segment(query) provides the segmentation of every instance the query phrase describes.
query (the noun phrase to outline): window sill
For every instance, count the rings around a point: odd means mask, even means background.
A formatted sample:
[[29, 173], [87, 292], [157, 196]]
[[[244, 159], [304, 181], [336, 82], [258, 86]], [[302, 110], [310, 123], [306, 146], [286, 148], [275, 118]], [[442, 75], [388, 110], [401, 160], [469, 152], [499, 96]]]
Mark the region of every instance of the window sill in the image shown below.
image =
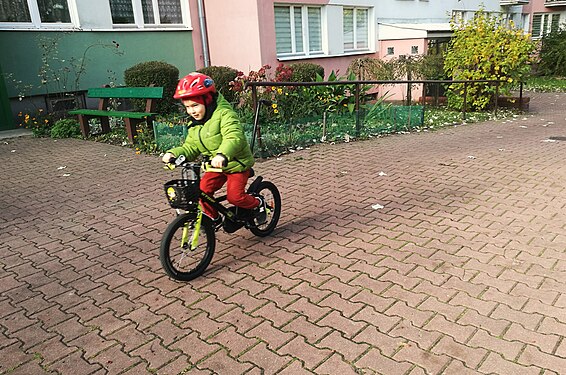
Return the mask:
[[373, 50], [364, 50], [362, 51], [346, 51], [341, 54], [331, 54], [305, 55], [281, 56], [277, 56], [278, 61], [284, 61], [303, 60], [310, 59], [333, 58], [359, 55], [374, 54], [377, 52]]

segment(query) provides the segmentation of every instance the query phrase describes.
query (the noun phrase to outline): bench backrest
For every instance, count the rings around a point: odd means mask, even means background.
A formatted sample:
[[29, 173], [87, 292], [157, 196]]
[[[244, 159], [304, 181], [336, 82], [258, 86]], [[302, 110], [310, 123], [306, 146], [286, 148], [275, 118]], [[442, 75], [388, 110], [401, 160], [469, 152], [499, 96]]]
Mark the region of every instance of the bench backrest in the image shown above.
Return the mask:
[[92, 88], [88, 89], [88, 97], [95, 98], [127, 98], [150, 99], [161, 99], [163, 95], [163, 87], [101, 87], [97, 88]]

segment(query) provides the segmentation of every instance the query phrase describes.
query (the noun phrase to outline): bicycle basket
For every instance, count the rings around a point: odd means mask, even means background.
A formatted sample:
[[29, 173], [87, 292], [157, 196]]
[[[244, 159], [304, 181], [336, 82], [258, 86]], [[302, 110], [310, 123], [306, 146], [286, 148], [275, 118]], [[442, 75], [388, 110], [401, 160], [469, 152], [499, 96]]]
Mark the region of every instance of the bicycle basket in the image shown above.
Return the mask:
[[197, 205], [200, 193], [199, 187], [196, 183], [196, 181], [179, 179], [177, 180], [172, 180], [164, 184], [164, 190], [169, 203], [172, 208], [186, 210]]

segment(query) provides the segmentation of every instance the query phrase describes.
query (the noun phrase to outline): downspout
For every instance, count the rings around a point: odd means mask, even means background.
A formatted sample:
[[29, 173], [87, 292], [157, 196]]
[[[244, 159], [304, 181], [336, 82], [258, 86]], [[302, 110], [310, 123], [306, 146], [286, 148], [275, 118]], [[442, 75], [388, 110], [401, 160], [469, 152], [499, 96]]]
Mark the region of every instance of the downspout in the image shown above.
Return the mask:
[[204, 8], [204, 0], [198, 0], [197, 4], [198, 8], [198, 12], [200, 32], [201, 40], [203, 51], [204, 67], [209, 67], [210, 63], [208, 43], [208, 39], [207, 32], [205, 15]]

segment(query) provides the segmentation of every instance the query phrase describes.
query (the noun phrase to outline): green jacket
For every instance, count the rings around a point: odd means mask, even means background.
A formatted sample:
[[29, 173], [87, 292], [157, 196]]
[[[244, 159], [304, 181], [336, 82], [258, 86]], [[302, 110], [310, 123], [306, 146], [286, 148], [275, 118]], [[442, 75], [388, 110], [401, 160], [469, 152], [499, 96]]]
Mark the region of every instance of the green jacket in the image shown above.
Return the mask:
[[217, 106], [210, 119], [202, 125], [193, 125], [189, 124], [188, 135], [183, 145], [167, 151], [177, 156], [183, 155], [189, 160], [194, 160], [201, 154], [211, 158], [219, 153], [224, 155], [228, 160], [228, 165], [222, 169], [224, 172], [229, 173], [242, 172], [252, 167], [255, 162], [249, 145], [242, 126], [238, 117], [232, 107], [221, 94], [218, 94], [217, 102]]

